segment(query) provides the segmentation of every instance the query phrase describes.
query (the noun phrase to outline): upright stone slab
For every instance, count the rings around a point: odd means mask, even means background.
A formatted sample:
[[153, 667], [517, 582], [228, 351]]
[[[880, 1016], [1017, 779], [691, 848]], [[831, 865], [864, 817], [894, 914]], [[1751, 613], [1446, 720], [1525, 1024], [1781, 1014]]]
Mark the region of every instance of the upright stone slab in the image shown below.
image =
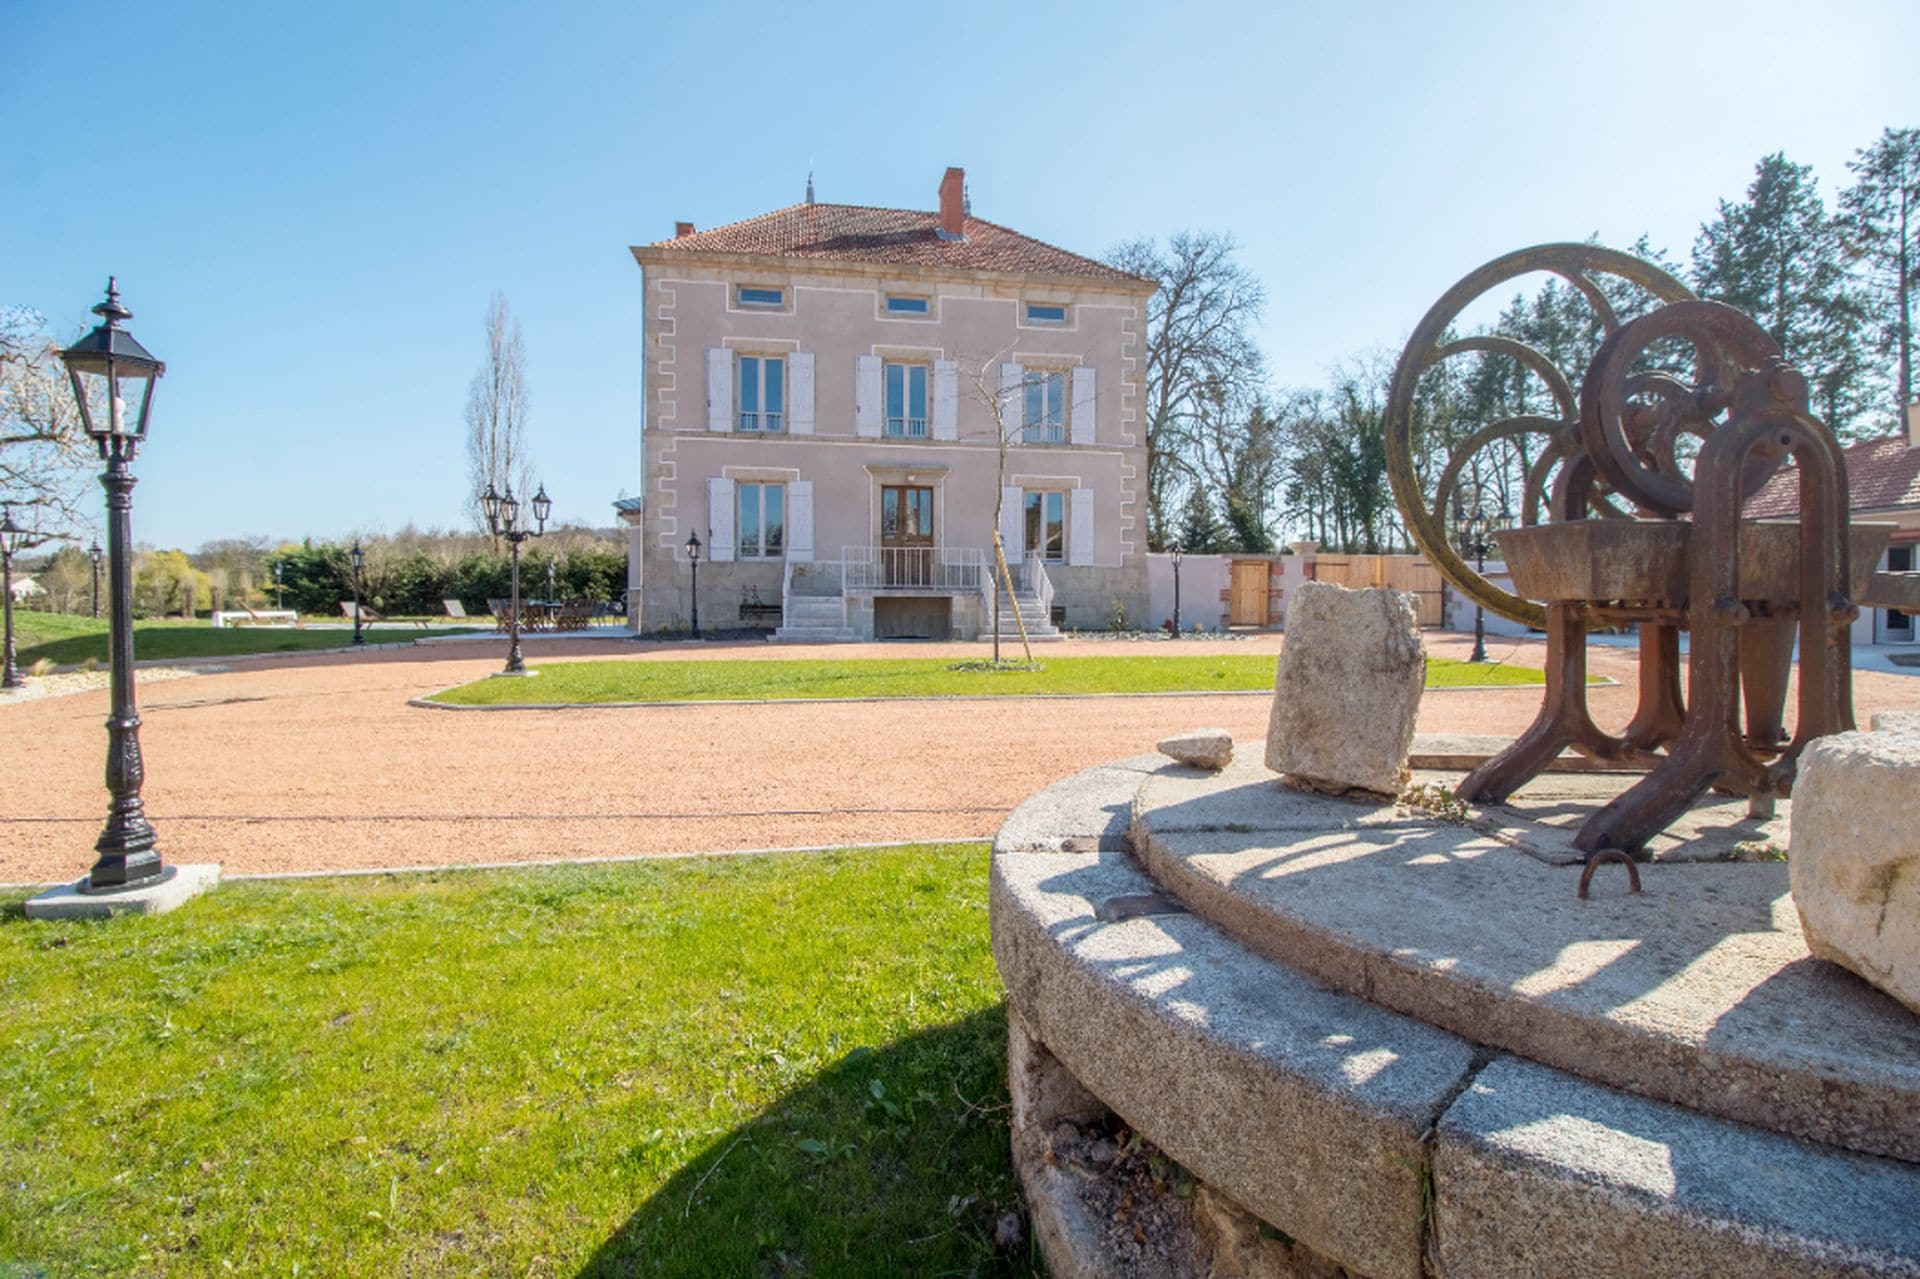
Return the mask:
[[1267, 766], [1304, 785], [1332, 792], [1357, 789], [1391, 795], [1398, 793], [1407, 776], [1407, 763], [1425, 678], [1424, 651], [1411, 595], [1387, 589], [1350, 590], [1330, 583], [1307, 582], [1297, 589], [1289, 603], [1285, 639], [1278, 663], [1266, 753]]
[[1841, 733], [1814, 740], [1803, 750], [1794, 784], [1789, 860], [1790, 888], [1810, 952], [1852, 971], [1920, 1013], [1920, 843], [1915, 840], [1911, 822], [1920, 810], [1920, 735], [1899, 731]]

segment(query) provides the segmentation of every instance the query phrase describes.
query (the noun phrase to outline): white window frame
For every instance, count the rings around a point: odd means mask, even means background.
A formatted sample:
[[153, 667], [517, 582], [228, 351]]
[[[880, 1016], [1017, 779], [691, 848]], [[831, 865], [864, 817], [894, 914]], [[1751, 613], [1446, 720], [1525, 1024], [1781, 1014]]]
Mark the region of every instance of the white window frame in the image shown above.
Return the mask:
[[[1069, 379], [1066, 370], [1028, 367], [1023, 374], [1021, 388], [1022, 442], [1029, 444], [1063, 444], [1067, 442], [1067, 425], [1066, 398]], [[1041, 388], [1040, 412], [1037, 419], [1031, 415], [1032, 404], [1031, 391], [1036, 386]]]
[[[932, 413], [932, 370], [928, 364], [911, 361], [884, 361], [882, 367], [883, 435], [888, 438], [923, 439], [928, 438]], [[926, 409], [926, 416], [914, 418], [909, 415], [912, 402], [912, 382], [916, 372], [922, 382], [922, 401]], [[897, 415], [891, 393], [891, 372], [894, 368], [901, 370], [901, 395]]]
[[[784, 558], [790, 540], [788, 536], [789, 506], [786, 485], [780, 482], [744, 480], [735, 482], [735, 558], [741, 560], [770, 560]], [[782, 535], [779, 547], [771, 552], [766, 549], [766, 491], [779, 490], [780, 524]], [[755, 531], [751, 540], [747, 535], [745, 519], [750, 507], [755, 518]]]
[[[1038, 550], [1046, 564], [1066, 564], [1069, 558], [1070, 522], [1070, 503], [1067, 489], [1025, 489], [1022, 495], [1023, 555], [1031, 555]], [[1057, 556], [1047, 546], [1047, 500], [1057, 499], [1059, 507], [1059, 543]], [[1037, 498], [1040, 517], [1037, 531], [1029, 517]], [[1037, 535], [1039, 546], [1033, 544]]]
[[[785, 310], [787, 302], [787, 294], [784, 286], [742, 284], [735, 286], [734, 300], [736, 306], [743, 309], [766, 310]], [[770, 293], [775, 295], [772, 299], [762, 298], [748, 298], [749, 293]]]
[[[759, 407], [753, 410], [742, 408], [736, 413], [736, 429], [743, 433], [766, 434], [784, 433], [790, 395], [790, 381], [785, 355], [750, 353], [737, 355], [735, 380], [736, 402], [744, 407], [748, 399], [747, 395], [749, 372], [755, 373], [753, 402]], [[767, 410], [767, 368], [770, 364], [780, 366], [779, 381], [781, 407], [776, 410]]]
[[[1066, 326], [1071, 322], [1071, 310], [1069, 304], [1052, 302], [1025, 302], [1023, 306], [1024, 323], [1031, 325]], [[1041, 316], [1035, 314], [1037, 308], [1060, 311], [1059, 316]]]

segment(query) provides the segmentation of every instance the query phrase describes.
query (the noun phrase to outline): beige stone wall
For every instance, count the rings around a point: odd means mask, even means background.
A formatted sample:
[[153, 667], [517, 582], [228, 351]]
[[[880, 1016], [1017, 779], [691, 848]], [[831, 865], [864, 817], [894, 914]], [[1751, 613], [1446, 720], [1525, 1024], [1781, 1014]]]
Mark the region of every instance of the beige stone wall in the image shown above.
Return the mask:
[[[881, 484], [913, 483], [933, 486], [937, 542], [945, 547], [990, 548], [999, 477], [997, 396], [1002, 362], [1049, 368], [1093, 370], [1093, 444], [1014, 445], [1007, 450], [1007, 485], [1092, 490], [1092, 565], [1059, 566], [1054, 581], [1099, 576], [1100, 586], [1069, 590], [1072, 625], [1101, 625], [1115, 592], [1145, 603], [1145, 454], [1139, 421], [1145, 292], [1009, 274], [823, 266], [785, 260], [636, 250], [644, 278], [646, 416], [643, 426], [646, 508], [630, 580], [641, 601], [640, 628], [651, 631], [687, 618], [689, 579], [683, 546], [692, 531], [711, 546], [708, 478], [813, 483], [815, 560], [837, 562], [844, 548], [877, 544]], [[738, 354], [811, 354], [814, 363], [813, 434], [760, 435], [708, 429], [708, 352], [714, 348]], [[856, 431], [857, 359], [862, 356], [959, 366], [955, 440], [867, 438]], [[770, 602], [780, 598], [780, 561], [701, 564], [702, 623], [731, 613], [749, 582]], [[734, 286], [745, 283], [785, 287], [788, 306], [776, 313], [735, 306]], [[881, 307], [889, 291], [930, 297], [933, 309], [926, 319], [888, 316]], [[1027, 301], [1063, 303], [1071, 309], [1066, 325], [1029, 326], [1021, 318]], [[1018, 404], [1004, 414], [1009, 428], [1018, 429]]]

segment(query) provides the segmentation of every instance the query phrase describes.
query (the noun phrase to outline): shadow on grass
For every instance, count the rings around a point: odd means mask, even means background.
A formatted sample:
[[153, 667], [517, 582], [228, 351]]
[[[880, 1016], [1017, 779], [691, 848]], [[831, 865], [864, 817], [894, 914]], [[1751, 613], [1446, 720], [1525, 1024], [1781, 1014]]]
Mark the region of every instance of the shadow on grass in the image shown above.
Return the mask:
[[[1029, 1242], [1010, 1255], [994, 1248], [995, 1222], [1020, 1203], [1009, 1154], [1005, 1076], [1006, 1014], [1003, 1004], [876, 1049], [858, 1048], [689, 1160], [612, 1235], [578, 1273], [580, 1279], [638, 1275], [1044, 1275]], [[639, 1134], [628, 1158], [647, 1162], [655, 1135]]]

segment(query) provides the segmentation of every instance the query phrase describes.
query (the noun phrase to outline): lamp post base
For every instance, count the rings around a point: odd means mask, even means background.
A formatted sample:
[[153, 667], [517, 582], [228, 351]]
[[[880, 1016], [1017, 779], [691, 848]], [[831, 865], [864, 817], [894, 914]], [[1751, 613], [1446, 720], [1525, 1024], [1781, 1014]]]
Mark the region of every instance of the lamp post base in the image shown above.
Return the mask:
[[219, 864], [182, 864], [168, 867], [162, 876], [129, 888], [107, 891], [92, 889], [86, 879], [49, 889], [23, 903], [25, 913], [29, 919], [56, 920], [104, 918], [122, 914], [165, 914], [218, 884], [222, 872]]

